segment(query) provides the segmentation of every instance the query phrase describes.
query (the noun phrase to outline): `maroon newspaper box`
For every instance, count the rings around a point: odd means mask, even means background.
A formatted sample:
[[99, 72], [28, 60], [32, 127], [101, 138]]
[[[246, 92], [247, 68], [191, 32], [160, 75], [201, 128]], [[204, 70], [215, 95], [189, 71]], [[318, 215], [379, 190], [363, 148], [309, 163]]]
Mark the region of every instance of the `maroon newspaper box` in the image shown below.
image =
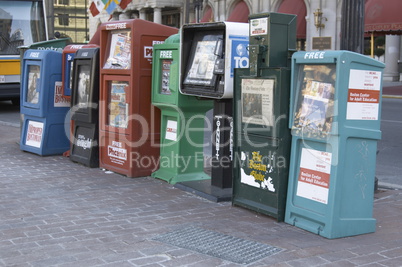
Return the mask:
[[153, 45], [161, 43], [169, 36], [177, 33], [179, 29], [135, 18], [131, 20], [109, 22], [101, 24], [100, 41], [100, 117], [99, 146], [100, 150], [99, 167], [107, 169], [131, 177], [140, 177], [149, 175], [158, 168], [160, 150], [159, 146], [160, 134], [160, 111], [151, 105], [152, 60]]

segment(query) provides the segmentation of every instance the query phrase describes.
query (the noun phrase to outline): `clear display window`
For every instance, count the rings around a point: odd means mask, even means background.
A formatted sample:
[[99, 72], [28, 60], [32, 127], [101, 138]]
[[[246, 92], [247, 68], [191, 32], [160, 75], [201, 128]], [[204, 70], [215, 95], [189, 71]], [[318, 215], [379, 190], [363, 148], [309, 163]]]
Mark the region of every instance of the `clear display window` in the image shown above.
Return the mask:
[[307, 137], [316, 138], [325, 138], [331, 131], [334, 113], [334, 102], [336, 71], [336, 64], [330, 64], [328, 65], [300, 65], [296, 91], [297, 92], [294, 113], [294, 123], [292, 128]]
[[109, 114], [109, 125], [113, 127], [124, 128], [128, 128], [128, 123], [129, 105], [127, 102], [127, 93], [129, 86], [129, 82], [114, 81], [110, 81], [109, 102], [108, 106]]
[[223, 42], [223, 35], [219, 32], [212, 34], [206, 34], [202, 32], [195, 35], [193, 44], [191, 49], [190, 58], [185, 77], [183, 84], [188, 85], [211, 86], [215, 84], [216, 77], [215, 68], [216, 60], [222, 56]]
[[164, 59], [166, 60], [162, 60], [161, 69], [161, 73], [162, 77], [161, 78], [161, 82], [160, 93], [166, 95], [171, 95], [170, 84], [170, 71], [172, 63], [173, 60], [168, 60]]
[[66, 75], [66, 77], [70, 77], [66, 82], [66, 89], [71, 90], [71, 89], [73, 82], [73, 68], [74, 66], [73, 61], [74, 63], [72, 56], [70, 55], [68, 55], [67, 60], [67, 66], [66, 66], [68, 69], [68, 75]]
[[267, 126], [273, 126], [274, 124], [273, 108], [274, 90], [274, 79], [242, 79], [242, 95], [241, 99], [242, 105], [242, 123], [249, 123]]
[[110, 44], [109, 55], [104, 65], [104, 69], [131, 69], [131, 31], [127, 30], [120, 30], [118, 31], [111, 31], [111, 37]]
[[40, 78], [40, 66], [38, 65], [29, 65], [28, 68], [28, 86], [27, 90], [26, 101], [29, 103], [36, 104], [39, 102], [40, 90], [39, 80]]
[[79, 65], [78, 68], [78, 86], [77, 90], [78, 96], [77, 101], [78, 105], [80, 108], [84, 108], [88, 107], [89, 97], [90, 76], [90, 66], [88, 65]]

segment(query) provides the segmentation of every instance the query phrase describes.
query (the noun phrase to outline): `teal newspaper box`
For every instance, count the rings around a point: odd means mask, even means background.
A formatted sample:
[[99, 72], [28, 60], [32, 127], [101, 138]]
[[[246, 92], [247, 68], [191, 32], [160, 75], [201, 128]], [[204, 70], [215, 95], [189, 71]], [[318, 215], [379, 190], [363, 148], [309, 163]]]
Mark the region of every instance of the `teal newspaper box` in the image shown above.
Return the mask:
[[61, 154], [69, 150], [69, 141], [65, 131], [69, 126], [69, 118], [66, 123], [66, 117], [70, 108], [70, 100], [63, 95], [62, 84], [62, 53], [58, 51], [29, 49], [24, 54], [22, 70], [21, 95], [21, 113], [23, 118], [20, 142], [20, 149], [43, 156]]
[[337, 238], [375, 232], [377, 222], [373, 217], [373, 206], [377, 142], [381, 137], [380, 124], [383, 63], [363, 55], [347, 51], [314, 51], [312, 52], [298, 52], [292, 55], [292, 70], [290, 116], [289, 124], [292, 136], [288, 191], [285, 215], [285, 222], [298, 227], [328, 238]]

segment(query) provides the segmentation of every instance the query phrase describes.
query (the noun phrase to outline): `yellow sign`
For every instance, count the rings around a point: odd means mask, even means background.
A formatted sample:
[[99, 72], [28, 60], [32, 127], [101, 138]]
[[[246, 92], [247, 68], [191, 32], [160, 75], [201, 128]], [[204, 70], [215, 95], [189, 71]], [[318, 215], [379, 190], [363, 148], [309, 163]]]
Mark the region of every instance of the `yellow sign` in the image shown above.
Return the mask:
[[20, 60], [18, 59], [3, 59], [1, 60], [0, 61], [0, 75], [19, 75], [20, 73]]

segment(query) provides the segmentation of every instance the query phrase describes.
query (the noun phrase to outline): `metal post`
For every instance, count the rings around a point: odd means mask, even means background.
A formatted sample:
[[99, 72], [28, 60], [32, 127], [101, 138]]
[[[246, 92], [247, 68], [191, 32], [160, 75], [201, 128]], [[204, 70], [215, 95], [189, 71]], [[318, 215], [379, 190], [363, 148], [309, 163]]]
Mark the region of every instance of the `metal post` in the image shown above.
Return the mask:
[[188, 24], [189, 22], [189, 12], [190, 0], [186, 0], [185, 2], [184, 13], [184, 24]]
[[202, 0], [194, 0], [193, 5], [194, 3], [195, 15], [196, 23], [199, 23], [201, 18], [200, 13], [201, 13], [202, 5]]
[[342, 7], [341, 37], [341, 50], [347, 50], [363, 54], [364, 50], [364, 20], [365, 4], [365, 0], [343, 0]]
[[371, 32], [370, 41], [371, 53], [371, 57], [374, 58], [374, 32]]

